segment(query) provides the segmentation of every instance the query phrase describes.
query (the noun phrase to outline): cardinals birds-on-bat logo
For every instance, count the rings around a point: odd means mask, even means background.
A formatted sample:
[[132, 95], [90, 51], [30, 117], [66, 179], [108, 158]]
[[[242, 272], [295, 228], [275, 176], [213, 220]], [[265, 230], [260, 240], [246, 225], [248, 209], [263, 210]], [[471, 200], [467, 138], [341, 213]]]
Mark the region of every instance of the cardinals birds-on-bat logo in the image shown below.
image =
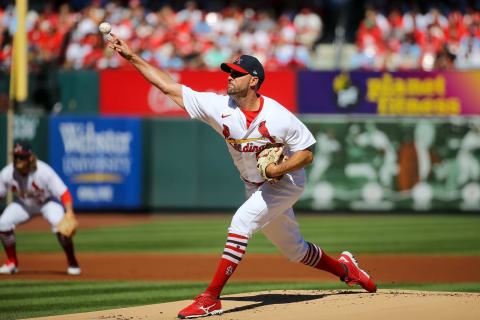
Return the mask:
[[271, 136], [266, 126], [266, 121], [262, 121], [259, 126], [258, 130], [263, 137], [268, 138], [271, 143], [275, 143], [275, 139]]
[[225, 125], [223, 125], [223, 134], [225, 139], [227, 139], [230, 135], [229, 127]]
[[253, 142], [261, 140], [269, 140], [270, 143], [276, 143], [275, 137], [271, 136], [266, 126], [266, 121], [264, 121], [259, 124], [258, 130], [262, 137], [255, 138], [239, 139], [235, 139], [230, 137], [230, 131], [229, 126], [223, 125], [223, 129], [222, 133], [226, 141], [236, 150], [240, 152], [253, 152], [257, 153], [264, 149], [266, 145], [255, 145]]
[[236, 58], [233, 63], [236, 64], [241, 64], [242, 60], [240, 56]]

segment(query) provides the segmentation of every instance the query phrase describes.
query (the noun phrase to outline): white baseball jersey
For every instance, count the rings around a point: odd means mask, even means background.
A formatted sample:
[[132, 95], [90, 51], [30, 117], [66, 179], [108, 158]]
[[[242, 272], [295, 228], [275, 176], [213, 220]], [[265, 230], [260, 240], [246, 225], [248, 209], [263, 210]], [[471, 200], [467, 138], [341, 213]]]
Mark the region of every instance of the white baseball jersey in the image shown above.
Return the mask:
[[3, 198], [6, 194], [8, 190], [11, 190], [21, 204], [28, 208], [37, 208], [41, 206], [46, 202], [53, 197], [60, 199], [63, 194], [67, 191], [67, 187], [61, 179], [49, 165], [42, 161], [37, 159], [37, 170], [25, 176], [14, 170], [13, 162], [0, 171], [0, 198]]
[[[183, 85], [183, 101], [186, 110], [192, 118], [198, 119], [208, 124], [224, 137], [234, 162], [239, 171], [242, 178], [250, 182], [259, 183], [264, 181], [256, 167], [256, 155], [264, 148], [267, 143], [280, 143], [284, 144], [288, 156], [297, 151], [306, 149], [315, 143], [314, 137], [302, 122], [289, 111], [273, 99], [262, 96], [263, 104], [261, 111], [247, 128], [246, 117], [231, 97], [208, 92], [197, 92]], [[305, 174], [303, 169], [289, 174], [293, 177]]]
[[292, 207], [299, 198], [305, 185], [306, 177], [303, 169], [286, 174], [280, 181], [274, 184], [267, 183], [259, 184], [264, 181], [256, 167], [256, 154], [264, 148], [267, 143], [281, 143], [285, 145], [286, 151], [288, 156], [297, 151], [306, 149], [315, 143], [315, 139], [305, 125], [301, 122], [290, 112], [274, 100], [261, 96], [261, 109], [247, 129], [247, 118], [230, 96], [211, 93], [194, 91], [183, 85], [183, 101], [186, 109], [192, 118], [200, 119], [211, 126], [219, 133], [223, 135], [235, 164], [244, 180], [258, 184], [245, 183], [247, 195], [247, 199], [238, 209], [232, 219], [229, 232], [250, 238], [255, 232], [262, 230], [267, 238], [284, 253], [289, 260], [297, 262], [304, 257], [308, 249], [308, 245], [300, 234]]

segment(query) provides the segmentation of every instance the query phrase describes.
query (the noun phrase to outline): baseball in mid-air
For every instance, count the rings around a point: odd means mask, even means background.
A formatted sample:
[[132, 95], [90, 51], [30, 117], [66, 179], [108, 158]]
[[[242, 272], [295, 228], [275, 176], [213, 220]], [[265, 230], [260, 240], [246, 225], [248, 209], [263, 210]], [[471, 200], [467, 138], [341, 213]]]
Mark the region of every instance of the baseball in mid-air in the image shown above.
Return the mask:
[[111, 25], [107, 22], [102, 22], [99, 26], [99, 31], [103, 34], [109, 34], [111, 30]]

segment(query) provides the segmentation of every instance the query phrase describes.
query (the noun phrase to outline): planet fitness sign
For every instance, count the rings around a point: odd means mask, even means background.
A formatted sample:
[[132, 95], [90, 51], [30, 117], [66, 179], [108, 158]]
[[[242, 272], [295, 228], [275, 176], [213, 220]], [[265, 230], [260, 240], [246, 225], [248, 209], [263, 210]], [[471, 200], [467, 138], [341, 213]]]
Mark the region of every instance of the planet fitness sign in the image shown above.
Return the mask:
[[436, 115], [440, 116], [480, 114], [480, 107], [477, 102], [480, 98], [480, 91], [477, 87], [480, 82], [480, 72], [397, 72], [391, 73], [369, 72], [312, 72], [304, 71], [298, 73], [299, 113], [363, 113], [385, 115], [405, 115], [409, 116]]

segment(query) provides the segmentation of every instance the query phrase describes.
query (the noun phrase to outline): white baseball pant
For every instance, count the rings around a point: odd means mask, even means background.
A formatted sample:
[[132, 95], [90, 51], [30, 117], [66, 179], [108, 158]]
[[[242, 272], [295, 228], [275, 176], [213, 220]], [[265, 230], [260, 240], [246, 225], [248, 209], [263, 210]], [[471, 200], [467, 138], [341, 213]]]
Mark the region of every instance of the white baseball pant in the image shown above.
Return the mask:
[[42, 215], [50, 224], [52, 228], [52, 232], [57, 232], [56, 226], [62, 219], [64, 215], [64, 207], [56, 201], [49, 201], [39, 207], [33, 208], [26, 207], [18, 202], [15, 201], [7, 206], [0, 217], [0, 231], [2, 232], [14, 230], [16, 226], [26, 222], [36, 215]]
[[299, 198], [305, 186], [305, 176], [303, 173], [303, 180], [298, 177], [294, 180], [290, 174], [286, 174], [277, 184], [271, 184], [267, 182], [258, 187], [246, 182], [245, 185], [248, 199], [242, 204], [233, 217], [229, 229], [229, 233], [233, 233], [250, 238], [257, 231], [262, 230], [271, 243], [281, 250], [288, 260], [295, 262], [301, 261], [304, 257], [308, 249], [308, 245], [300, 234], [297, 222], [292, 207]]

